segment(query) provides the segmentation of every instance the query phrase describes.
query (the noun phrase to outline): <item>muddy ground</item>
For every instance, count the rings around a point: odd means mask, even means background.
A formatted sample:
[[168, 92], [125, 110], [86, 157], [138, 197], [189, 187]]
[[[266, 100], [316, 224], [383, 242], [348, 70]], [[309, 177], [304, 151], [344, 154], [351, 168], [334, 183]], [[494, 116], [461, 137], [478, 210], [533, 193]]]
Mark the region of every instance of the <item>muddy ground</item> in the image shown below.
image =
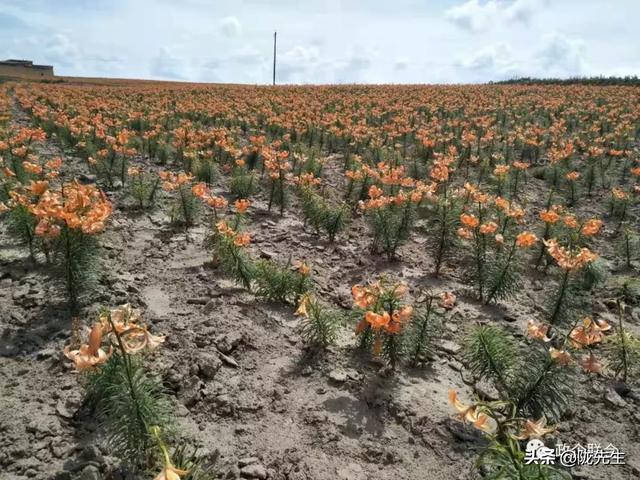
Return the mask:
[[[465, 401], [473, 397], [474, 389], [458, 358], [461, 339], [468, 326], [477, 321], [498, 322], [522, 337], [527, 319], [539, 317], [545, 280], [530, 277], [515, 302], [484, 308], [469, 297], [455, 258], [446, 265], [440, 279], [430, 277], [431, 261], [425, 247], [425, 236], [416, 229], [394, 262], [370, 253], [366, 225], [359, 217], [335, 244], [326, 243], [305, 229], [295, 203], [287, 209], [283, 218], [267, 211], [265, 199], [258, 197], [249, 212], [253, 254], [281, 261], [306, 259], [311, 266], [318, 296], [344, 309], [351, 306], [350, 286], [383, 273], [407, 281], [416, 300], [424, 289], [456, 292], [458, 305], [447, 313], [436, 359], [423, 369], [400, 368], [393, 376], [382, 373], [379, 362], [354, 348], [353, 325], [344, 325], [338, 345], [318, 359], [306, 356], [292, 308], [260, 302], [217, 270], [204, 243], [212, 221], [203, 219], [187, 232], [171, 226], [162, 206], [149, 213], [132, 212], [122, 199], [122, 190], [108, 192], [116, 208], [101, 241], [103, 245], [99, 283], [80, 314], [89, 324], [100, 306], [115, 306], [128, 302], [141, 309], [154, 332], [167, 335], [167, 343], [148, 360], [152, 370], [162, 377], [171, 394], [179, 426], [205, 450], [218, 457], [219, 478], [265, 478], [282, 480], [449, 479], [473, 478], [473, 462], [483, 444], [478, 434], [455, 420], [447, 401], [447, 389], [457, 389]], [[61, 353], [69, 339], [71, 325], [60, 286], [41, 265], [29, 260], [26, 247], [17, 245], [0, 224], [0, 478], [4, 480], [122, 478], [103, 445], [98, 424], [80, 411], [81, 391], [76, 374]], [[556, 437], [570, 444], [611, 443], [626, 453], [627, 465], [573, 468], [575, 478], [624, 479], [640, 477], [638, 394], [620, 395], [606, 378], [580, 376], [568, 417], [560, 425]], [[37, 147], [44, 157], [65, 155], [64, 175], [68, 178], [86, 172], [82, 162], [50, 140]], [[606, 298], [594, 304], [595, 315], [610, 319]], [[638, 332], [638, 311], [633, 312], [629, 327]], [[217, 193], [228, 192], [227, 178], [219, 180]], [[334, 186], [339, 182], [338, 158], [330, 157], [327, 162], [336, 162]], [[26, 115], [16, 111], [16, 123], [27, 123]]]

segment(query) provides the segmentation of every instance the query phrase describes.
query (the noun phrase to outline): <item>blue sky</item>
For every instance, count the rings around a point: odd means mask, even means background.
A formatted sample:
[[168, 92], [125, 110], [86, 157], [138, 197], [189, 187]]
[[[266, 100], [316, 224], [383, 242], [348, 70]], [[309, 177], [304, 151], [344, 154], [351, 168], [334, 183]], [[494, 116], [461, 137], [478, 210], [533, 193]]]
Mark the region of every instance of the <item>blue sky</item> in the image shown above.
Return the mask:
[[640, 30], [634, 27], [635, 19], [640, 18], [640, 0], [304, 0], [246, 0], [224, 1], [190, 0], [0, 0], [0, 58], [28, 58], [40, 63], [53, 64], [58, 75], [72, 75], [248, 83], [270, 83], [273, 30], [278, 30], [279, 83], [465, 83], [504, 79], [516, 76], [640, 75]]

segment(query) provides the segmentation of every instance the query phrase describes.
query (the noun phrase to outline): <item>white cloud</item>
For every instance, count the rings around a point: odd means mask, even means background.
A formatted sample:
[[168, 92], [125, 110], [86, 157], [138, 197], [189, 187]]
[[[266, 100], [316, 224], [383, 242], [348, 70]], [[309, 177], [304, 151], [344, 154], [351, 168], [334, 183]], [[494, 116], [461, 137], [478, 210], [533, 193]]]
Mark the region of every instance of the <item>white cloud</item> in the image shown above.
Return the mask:
[[189, 78], [186, 67], [185, 62], [169, 48], [165, 46], [161, 48], [157, 56], [150, 61], [149, 70], [151, 76], [159, 79], [180, 80]]
[[24, 30], [28, 28], [28, 24], [18, 17], [14, 15], [9, 14], [0, 12], [0, 28], [5, 31], [16, 31]]
[[453, 7], [445, 11], [445, 18], [464, 30], [475, 32], [485, 31], [494, 26], [504, 26], [514, 22], [519, 22], [525, 24], [529, 23], [536, 10], [541, 7], [543, 2], [540, 0], [514, 0], [510, 1], [498, 0], [489, 0], [483, 3], [478, 0], [468, 0], [464, 3]]
[[527, 25], [531, 20], [536, 11], [541, 9], [547, 2], [547, 0], [516, 0], [505, 9], [505, 15], [506, 19], [520, 22]]
[[323, 61], [320, 55], [320, 49], [316, 46], [307, 46], [298, 45], [282, 53], [277, 56], [277, 79], [281, 82], [291, 83], [314, 82], [313, 78], [319, 74], [318, 70]]
[[521, 70], [515, 58], [513, 51], [506, 44], [501, 43], [482, 48], [472, 55], [458, 60], [455, 65], [463, 75], [465, 81], [480, 82], [491, 80], [502, 80], [518, 76]]
[[397, 58], [394, 64], [394, 69], [397, 70], [405, 70], [409, 67], [410, 61], [407, 57], [400, 57], [398, 58]]
[[498, 9], [498, 2], [491, 0], [484, 5], [480, 4], [479, 0], [470, 0], [460, 5], [451, 8], [445, 12], [445, 18], [449, 20], [459, 27], [466, 30], [473, 31], [480, 31], [486, 29], [492, 17], [496, 16]]
[[242, 34], [242, 27], [240, 21], [234, 16], [230, 16], [222, 19], [220, 25], [221, 30], [225, 36], [230, 37], [236, 37]]
[[317, 43], [309, 46], [298, 45], [278, 55], [277, 66], [277, 82], [282, 83], [342, 83], [373, 82], [372, 78], [368, 77], [366, 74], [373, 63], [376, 53], [370, 50], [353, 50], [350, 54], [334, 57], [326, 56]]
[[213, 9], [211, 0], [187, 0], [178, 3], [170, 0], [96, 0], [90, 1], [0, 0], [0, 58], [27, 58], [39, 63], [52, 63], [59, 75], [116, 76], [131, 78], [157, 78], [244, 83], [271, 83], [273, 30], [278, 30], [278, 83], [382, 82], [403, 83], [488, 81], [517, 75], [556, 76], [636, 73], [640, 67], [637, 54], [640, 32], [629, 19], [640, 15], [639, 0], [562, 0], [452, 0], [432, 2], [417, 0], [326, 0], [302, 3], [295, 0], [218, 0]]
[[79, 47], [69, 39], [69, 37], [61, 33], [57, 33], [44, 42], [43, 55], [47, 62], [66, 68], [72, 68], [80, 66], [82, 56]]
[[267, 71], [270, 67], [270, 59], [257, 49], [250, 45], [235, 50], [226, 55], [208, 59], [201, 65], [199, 79], [203, 81], [229, 81], [228, 76], [240, 76], [254, 83], [263, 83], [267, 76]]
[[502, 80], [521, 76], [540, 77], [568, 77], [589, 74], [585, 59], [586, 50], [584, 42], [580, 39], [565, 36], [558, 33], [552, 33], [544, 36], [540, 46], [527, 49], [520, 49], [516, 51], [504, 43], [500, 43], [487, 46], [468, 56], [457, 60], [454, 64], [459, 76], [465, 81], [478, 82], [484, 82], [492, 80]]
[[358, 51], [353, 53], [345, 59], [338, 60], [335, 64], [335, 82], [340, 83], [350, 83], [366, 81], [376, 81], [373, 79], [368, 79], [366, 74], [372, 65], [377, 53], [370, 51]]
[[581, 39], [571, 38], [559, 33], [553, 33], [545, 36], [543, 40], [543, 45], [536, 55], [540, 63], [540, 74], [549, 77], [579, 76], [585, 74], [585, 43]]

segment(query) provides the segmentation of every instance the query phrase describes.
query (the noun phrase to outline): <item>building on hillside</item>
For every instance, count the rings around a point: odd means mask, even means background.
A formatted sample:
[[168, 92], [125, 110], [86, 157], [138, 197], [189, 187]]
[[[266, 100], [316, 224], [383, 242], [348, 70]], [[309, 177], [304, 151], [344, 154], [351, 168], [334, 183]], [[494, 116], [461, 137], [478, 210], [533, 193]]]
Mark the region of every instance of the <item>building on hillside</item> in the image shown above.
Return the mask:
[[35, 65], [32, 61], [26, 60], [20, 60], [11, 59], [4, 61], [0, 61], [0, 77], [20, 78], [31, 79], [42, 79], [53, 78], [54, 76], [53, 66], [45, 65]]

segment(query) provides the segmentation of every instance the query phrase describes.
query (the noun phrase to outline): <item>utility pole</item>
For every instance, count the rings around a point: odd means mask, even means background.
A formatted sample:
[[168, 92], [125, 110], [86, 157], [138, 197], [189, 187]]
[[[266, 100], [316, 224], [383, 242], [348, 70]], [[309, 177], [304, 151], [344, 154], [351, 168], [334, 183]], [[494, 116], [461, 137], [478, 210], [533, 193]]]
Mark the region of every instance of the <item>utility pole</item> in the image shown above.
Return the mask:
[[277, 31], [274, 31], [274, 35], [273, 56], [273, 85], [277, 84], [276, 83], [276, 56], [277, 36]]

